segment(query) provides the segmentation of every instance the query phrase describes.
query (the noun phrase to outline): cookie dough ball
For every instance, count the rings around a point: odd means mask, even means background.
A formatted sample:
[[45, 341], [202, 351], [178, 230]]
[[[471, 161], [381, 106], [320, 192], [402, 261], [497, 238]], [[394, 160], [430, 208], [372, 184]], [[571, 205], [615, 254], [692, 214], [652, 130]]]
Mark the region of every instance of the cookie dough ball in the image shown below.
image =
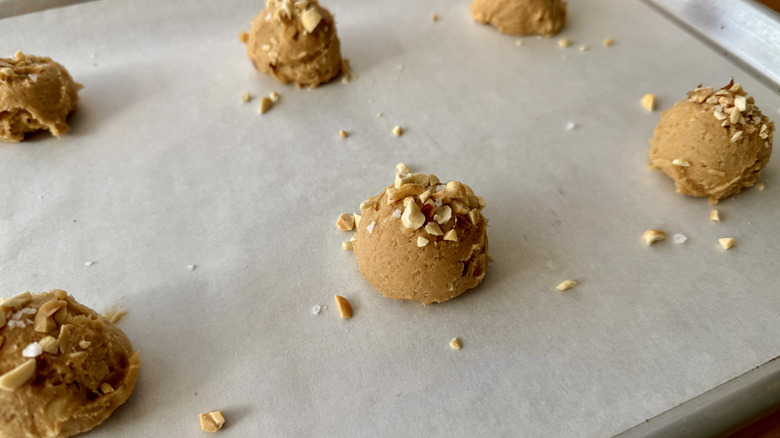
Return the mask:
[[333, 15], [326, 9], [320, 6], [316, 0], [306, 0], [293, 2], [289, 0], [268, 0], [265, 8], [253, 21], [246, 43], [247, 55], [259, 72], [272, 75], [282, 83], [292, 82], [299, 87], [315, 87], [330, 80], [340, 73], [342, 62], [339, 42]]
[[486, 233], [487, 221], [480, 212], [485, 205], [484, 199], [475, 195], [468, 186], [456, 181], [444, 184], [434, 175], [414, 173], [400, 163], [395, 183], [361, 205], [361, 214], [353, 246], [359, 268], [365, 279], [383, 295], [390, 298], [412, 300], [425, 304], [447, 301], [478, 285], [486, 274], [488, 241]]
[[66, 69], [48, 57], [39, 57], [16, 52], [13, 58], [0, 58], [0, 141], [15, 143], [22, 141], [25, 133], [48, 129], [57, 138], [70, 130], [66, 121], [69, 114], [77, 108], [78, 92], [83, 86], [74, 81]]
[[513, 35], [523, 35], [536, 34], [550, 36], [557, 34], [564, 25], [566, 20], [566, 3], [559, 0], [474, 0], [470, 7], [474, 21], [482, 24], [489, 23], [498, 29], [501, 33]]
[[678, 102], [670, 109], [662, 113], [652, 139], [650, 153], [652, 167], [661, 171], [674, 180], [678, 193], [699, 197], [707, 197], [713, 205], [725, 197], [739, 193], [743, 188], [752, 186], [760, 176], [760, 172], [769, 160], [772, 150], [774, 124], [755, 106], [754, 101], [740, 86], [732, 83], [717, 91], [710, 88], [698, 88], [687, 94], [687, 98]]
[[32, 294], [28, 292], [0, 302], [0, 412], [0, 437], [67, 437], [89, 430], [103, 422], [115, 409], [126, 401], [135, 387], [140, 365], [139, 354], [135, 352], [124, 333], [94, 311], [78, 303], [63, 290], [55, 290], [48, 293]]

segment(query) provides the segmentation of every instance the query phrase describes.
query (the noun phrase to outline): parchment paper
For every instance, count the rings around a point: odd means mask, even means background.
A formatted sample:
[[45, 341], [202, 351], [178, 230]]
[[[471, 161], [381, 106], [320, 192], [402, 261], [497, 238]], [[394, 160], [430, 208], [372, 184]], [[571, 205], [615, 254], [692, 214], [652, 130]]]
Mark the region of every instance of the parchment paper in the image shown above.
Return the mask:
[[[722, 223], [710, 222], [708, 201], [675, 194], [671, 180], [646, 168], [648, 142], [660, 113], [647, 113], [638, 101], [647, 92], [657, 93], [662, 111], [699, 83], [721, 87], [733, 77], [744, 85], [765, 113], [777, 120], [780, 98], [638, 1], [569, 1], [569, 22], [561, 35], [575, 44], [562, 50], [553, 39], [513, 38], [472, 22], [466, 0], [326, 1], [336, 16], [343, 49], [360, 79], [346, 85], [337, 81], [312, 91], [282, 85], [254, 71], [236, 37], [262, 8], [264, 1], [101, 1], [1, 20], [0, 51], [7, 57], [17, 50], [55, 57], [85, 86], [71, 132], [58, 140], [45, 133], [0, 149], [0, 289], [3, 295], [62, 288], [99, 312], [117, 303], [130, 311], [119, 324], [141, 353], [143, 365], [136, 393], [90, 437], [191, 436], [199, 433], [198, 413], [221, 409], [229, 422], [219, 436], [361, 437], [420, 436], [611, 436], [767, 361], [780, 353], [780, 296], [778, 292], [778, 159], [771, 161], [763, 173], [766, 191], [752, 189], [719, 205]], [[487, 199], [491, 263], [484, 284], [450, 303], [428, 306], [385, 299], [361, 278], [352, 253], [339, 247], [351, 234], [336, 230], [335, 220], [392, 181], [399, 160], [418, 170], [465, 182]], [[640, 234], [650, 227], [689, 237], [683, 245], [668, 240], [646, 248]], [[260, 97], [273, 91], [280, 93], [281, 102], [265, 115], [257, 114], [258, 99], [244, 105], [239, 98], [248, 91]], [[339, 319], [332, 294], [346, 295], [356, 310], [351, 320]], [[718, 237], [735, 237], [737, 246], [726, 252], [717, 245]], [[568, 277], [580, 283], [563, 294], [554, 287]], [[460, 336], [464, 349], [451, 351], [448, 342]], [[390, 134], [396, 124], [406, 131], [400, 138]], [[600, 45], [606, 36], [616, 40], [612, 48]]]

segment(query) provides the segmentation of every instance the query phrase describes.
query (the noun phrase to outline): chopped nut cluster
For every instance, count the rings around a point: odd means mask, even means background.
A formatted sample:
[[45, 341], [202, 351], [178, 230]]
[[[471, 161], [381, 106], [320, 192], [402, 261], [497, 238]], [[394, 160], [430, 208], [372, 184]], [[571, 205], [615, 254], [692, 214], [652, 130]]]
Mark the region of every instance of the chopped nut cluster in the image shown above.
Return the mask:
[[[201, 429], [205, 432], [215, 432], [221, 429], [225, 423], [224, 414], [220, 411], [212, 411], [204, 414], [200, 414], [200, 421]], [[101, 391], [103, 388], [101, 385]]]
[[642, 237], [646, 245], [651, 245], [656, 242], [666, 239], [667, 236], [665, 232], [657, 229], [649, 229], [643, 233]]
[[721, 126], [728, 130], [729, 139], [733, 143], [743, 141], [748, 137], [756, 135], [765, 142], [765, 148], [771, 144], [774, 129], [774, 125], [767, 117], [762, 115], [759, 110], [754, 104], [754, 99], [746, 94], [740, 84], [735, 84], [733, 80], [728, 85], [716, 91], [710, 87], [698, 87], [687, 95], [688, 101], [700, 105], [707, 105], [707, 109], [711, 109], [714, 118], [721, 122]]

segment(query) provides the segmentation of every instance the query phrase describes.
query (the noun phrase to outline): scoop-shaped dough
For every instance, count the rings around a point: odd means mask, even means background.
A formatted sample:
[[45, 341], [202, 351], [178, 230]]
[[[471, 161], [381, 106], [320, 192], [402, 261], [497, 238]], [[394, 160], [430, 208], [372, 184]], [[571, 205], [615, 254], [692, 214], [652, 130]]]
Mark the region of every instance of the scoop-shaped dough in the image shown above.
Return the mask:
[[360, 270], [366, 280], [387, 298], [412, 300], [425, 304], [447, 301], [478, 285], [486, 275], [488, 242], [486, 232], [488, 220], [480, 213], [486, 202], [467, 186], [455, 180], [442, 185], [434, 175], [406, 173], [397, 175], [396, 184], [387, 188], [363, 205], [353, 247]]
[[[0, 335], [4, 340], [0, 350], [0, 437], [52, 438], [67, 437], [89, 430], [103, 422], [115, 409], [126, 401], [134, 390], [140, 366], [139, 356], [123, 332], [94, 311], [78, 303], [63, 290], [55, 290], [48, 293], [32, 294], [28, 300], [16, 300], [16, 304], [7, 301], [0, 303], [0, 326]], [[34, 358], [34, 371], [27, 381], [17, 381], [18, 388], [10, 389], [2, 385], [3, 377], [32, 359], [23, 356], [23, 351], [35, 341], [43, 347], [43, 353]]]
[[753, 98], [747, 95], [740, 85], [732, 83], [717, 91], [710, 88], [697, 88], [667, 111], [663, 112], [650, 142], [651, 148], [649, 153], [653, 167], [661, 171], [674, 180], [678, 193], [699, 197], [707, 197], [713, 205], [725, 197], [739, 193], [743, 188], [752, 186], [760, 176], [761, 171], [771, 157], [774, 128], [774, 124], [755, 106]]
[[25, 133], [48, 129], [57, 138], [70, 130], [66, 121], [69, 114], [76, 109], [78, 98], [77, 92], [83, 87], [74, 81], [66, 69], [48, 57], [39, 57], [16, 52], [13, 58], [0, 58], [0, 141], [16, 143], [22, 141]]
[[489, 23], [498, 29], [501, 33], [513, 35], [524, 35], [535, 34], [550, 36], [557, 34], [566, 22], [566, 3], [559, 0], [474, 0], [470, 7], [474, 20], [482, 24]]
[[259, 72], [273, 75], [279, 82], [286, 83], [291, 82], [300, 87], [315, 87], [330, 80], [338, 75], [341, 70], [342, 62], [340, 46], [333, 15], [326, 9], [320, 6], [316, 0], [306, 0], [293, 2], [289, 0], [268, 0], [265, 9], [253, 20], [246, 44], [247, 55]]

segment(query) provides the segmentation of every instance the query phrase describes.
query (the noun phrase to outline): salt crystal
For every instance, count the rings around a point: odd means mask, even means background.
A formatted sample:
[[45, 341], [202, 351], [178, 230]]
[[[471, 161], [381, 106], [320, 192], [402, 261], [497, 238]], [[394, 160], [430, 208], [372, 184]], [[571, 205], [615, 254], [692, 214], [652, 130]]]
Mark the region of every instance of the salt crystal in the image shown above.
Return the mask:
[[437, 208], [442, 206], [443, 204], [443, 203], [442, 199], [434, 199], [434, 206]]
[[372, 221], [366, 228], [370, 235], [371, 234], [372, 234], [374, 227], [376, 223], [375, 221]]
[[565, 127], [566, 130], [572, 130], [577, 127], [577, 124], [574, 122], [568, 122]]
[[34, 358], [42, 354], [43, 352], [41, 345], [36, 342], [33, 342], [25, 347], [22, 352], [22, 356], [28, 358]]
[[92, 261], [88, 261], [84, 263], [84, 266], [90, 266], [94, 263]]
[[396, 218], [401, 217], [402, 213], [400, 209], [397, 209], [393, 211], [392, 216]]
[[686, 242], [687, 238], [685, 235], [677, 233], [673, 235], [673, 242], [676, 244], [681, 244], [685, 242]]
[[187, 268], [191, 271], [195, 270], [196, 269], [196, 265], [194, 265], [190, 264], [192, 265], [187, 265]]
[[28, 307], [21, 309], [19, 312], [23, 315], [25, 314], [32, 315], [37, 313], [37, 310], [33, 308]]
[[319, 304], [315, 304], [312, 309], [312, 313], [315, 315], [317, 315], [320, 313], [321, 307]]

